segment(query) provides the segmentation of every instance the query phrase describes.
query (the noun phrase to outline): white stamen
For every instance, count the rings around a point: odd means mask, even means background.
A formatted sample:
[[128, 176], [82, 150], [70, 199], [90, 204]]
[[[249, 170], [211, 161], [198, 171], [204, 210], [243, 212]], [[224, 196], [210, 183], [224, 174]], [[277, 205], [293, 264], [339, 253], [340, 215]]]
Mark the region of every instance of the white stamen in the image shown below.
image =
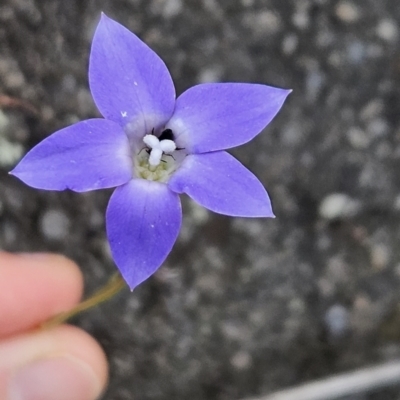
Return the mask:
[[159, 143], [160, 143], [159, 139], [154, 135], [150, 135], [152, 134], [148, 135], [145, 135], [143, 139], [144, 143], [151, 149], [159, 147]]
[[160, 164], [161, 160], [163, 154], [170, 154], [176, 150], [176, 145], [173, 140], [165, 139], [161, 141], [154, 135], [145, 135], [143, 139], [144, 143], [150, 148], [149, 164], [152, 166], [157, 166]]
[[160, 147], [163, 152], [168, 154], [171, 153], [176, 150], [176, 145], [174, 141], [169, 139], [163, 139], [159, 144]]
[[159, 148], [153, 148], [150, 153], [149, 160], [149, 164], [152, 166], [157, 166], [160, 164], [163, 153], [163, 151]]

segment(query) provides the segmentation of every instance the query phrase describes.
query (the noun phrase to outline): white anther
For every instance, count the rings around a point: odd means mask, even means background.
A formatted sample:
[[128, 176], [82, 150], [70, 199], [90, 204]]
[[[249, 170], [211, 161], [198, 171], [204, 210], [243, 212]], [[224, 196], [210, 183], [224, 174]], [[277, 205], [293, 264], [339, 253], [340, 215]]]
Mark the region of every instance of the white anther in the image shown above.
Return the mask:
[[159, 147], [159, 143], [160, 143], [159, 139], [154, 135], [150, 135], [152, 134], [148, 135], [145, 135], [143, 139], [144, 143], [151, 149]]
[[160, 164], [163, 153], [169, 154], [176, 150], [176, 145], [173, 140], [165, 139], [161, 141], [154, 135], [145, 135], [143, 139], [144, 143], [150, 148], [149, 164], [152, 166], [156, 166]]
[[162, 151], [165, 153], [169, 154], [176, 150], [176, 145], [174, 141], [169, 139], [165, 139], [158, 143]]

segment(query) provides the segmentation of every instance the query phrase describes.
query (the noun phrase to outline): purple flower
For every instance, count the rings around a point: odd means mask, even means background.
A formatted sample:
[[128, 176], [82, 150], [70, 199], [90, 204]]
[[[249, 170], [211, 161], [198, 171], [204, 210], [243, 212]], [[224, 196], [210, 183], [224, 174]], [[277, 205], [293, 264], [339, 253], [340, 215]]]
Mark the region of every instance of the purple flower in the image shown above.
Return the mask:
[[32, 187], [50, 190], [68, 189], [79, 192], [112, 187], [117, 187], [110, 199], [106, 214], [107, 233], [113, 257], [123, 277], [132, 289], [152, 275], [161, 265], [171, 250], [180, 230], [182, 214], [179, 194], [185, 193], [204, 207], [221, 214], [245, 217], [273, 217], [270, 200], [266, 191], [255, 176], [224, 150], [246, 143], [256, 136], [276, 115], [290, 91], [257, 84], [235, 83], [213, 83], [194, 86], [176, 98], [172, 79], [164, 63], [150, 48], [124, 27], [103, 14], [95, 33], [90, 54], [89, 73], [90, 89], [95, 102], [104, 119], [96, 118], [83, 121], [58, 131], [31, 150], [11, 173]]

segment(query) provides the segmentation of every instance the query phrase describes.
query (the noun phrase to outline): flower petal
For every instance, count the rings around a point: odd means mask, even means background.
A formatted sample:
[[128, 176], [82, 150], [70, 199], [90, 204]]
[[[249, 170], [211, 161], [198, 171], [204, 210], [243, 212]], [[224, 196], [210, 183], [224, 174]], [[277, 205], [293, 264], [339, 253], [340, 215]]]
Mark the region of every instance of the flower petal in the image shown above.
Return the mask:
[[194, 86], [182, 94], [177, 100], [174, 113], [167, 125], [174, 133], [179, 145], [184, 147], [191, 153], [200, 153], [231, 148], [248, 142], [264, 129], [279, 111], [290, 91], [271, 87], [266, 85], [239, 83], [213, 83]]
[[168, 185], [171, 190], [178, 193], [185, 193], [201, 205], [217, 213], [233, 216], [250, 217], [274, 217], [269, 197], [266, 191], [258, 179], [238, 161], [226, 152], [213, 152], [215, 153], [194, 154], [187, 156], [180, 167], [171, 178]]
[[120, 126], [113, 122], [102, 119], [92, 119], [83, 121], [58, 131], [44, 140], [30, 151], [26, 155], [11, 173], [27, 184], [37, 189], [58, 190], [70, 189], [77, 192], [82, 192], [97, 189], [114, 187], [125, 183], [132, 178], [132, 163], [128, 138]]
[[182, 214], [179, 196], [169, 190], [165, 184], [139, 179], [133, 179], [128, 183], [116, 189], [111, 198], [107, 209], [106, 218], [107, 233], [113, 257], [122, 275], [132, 290], [138, 285], [152, 275], [161, 265], [171, 250], [177, 238], [181, 224]]
[[120, 24], [103, 14], [95, 33], [92, 44], [89, 66], [89, 81], [92, 95], [97, 106], [104, 117], [112, 120], [124, 127], [128, 124], [132, 124], [130, 131], [140, 131], [140, 134], [151, 133], [152, 128], [160, 127], [169, 119], [173, 112], [175, 100], [175, 89], [169, 71], [160, 57], [136, 36]]

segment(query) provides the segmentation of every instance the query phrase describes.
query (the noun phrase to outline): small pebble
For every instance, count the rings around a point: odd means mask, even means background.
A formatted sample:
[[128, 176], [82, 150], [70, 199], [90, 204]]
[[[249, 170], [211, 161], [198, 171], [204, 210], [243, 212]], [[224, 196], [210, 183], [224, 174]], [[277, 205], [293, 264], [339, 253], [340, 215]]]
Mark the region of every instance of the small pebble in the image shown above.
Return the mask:
[[164, 17], [169, 18], [177, 16], [182, 10], [183, 6], [182, 0], [166, 0], [165, 3], [164, 7], [163, 12]]
[[342, 193], [333, 193], [324, 198], [320, 205], [319, 210], [319, 215], [323, 218], [329, 220], [351, 217], [357, 214], [359, 210], [359, 203], [347, 195]]
[[42, 216], [40, 220], [40, 229], [43, 235], [48, 239], [56, 241], [60, 241], [64, 239], [68, 235], [70, 227], [70, 222], [68, 217], [60, 210], [50, 209], [45, 212]]
[[398, 28], [397, 24], [393, 21], [389, 19], [384, 19], [379, 22], [379, 23], [376, 29], [377, 36], [384, 40], [388, 42], [394, 42], [398, 37]]
[[250, 367], [252, 363], [252, 359], [249, 353], [245, 351], [239, 351], [231, 357], [230, 362], [234, 368], [235, 367], [238, 370], [242, 370], [246, 369]]
[[329, 308], [325, 314], [324, 319], [325, 324], [329, 334], [332, 337], [337, 338], [342, 336], [348, 331], [350, 319], [348, 310], [343, 306], [339, 304], [335, 304]]
[[4, 138], [0, 137], [0, 166], [5, 167], [11, 167], [15, 165], [22, 157], [24, 150], [23, 146], [19, 143], [14, 143], [9, 141]]
[[335, 11], [337, 16], [337, 17], [341, 20], [346, 23], [353, 23], [360, 19], [360, 13], [356, 5], [351, 2], [346, 1], [342, 1], [337, 4]]

